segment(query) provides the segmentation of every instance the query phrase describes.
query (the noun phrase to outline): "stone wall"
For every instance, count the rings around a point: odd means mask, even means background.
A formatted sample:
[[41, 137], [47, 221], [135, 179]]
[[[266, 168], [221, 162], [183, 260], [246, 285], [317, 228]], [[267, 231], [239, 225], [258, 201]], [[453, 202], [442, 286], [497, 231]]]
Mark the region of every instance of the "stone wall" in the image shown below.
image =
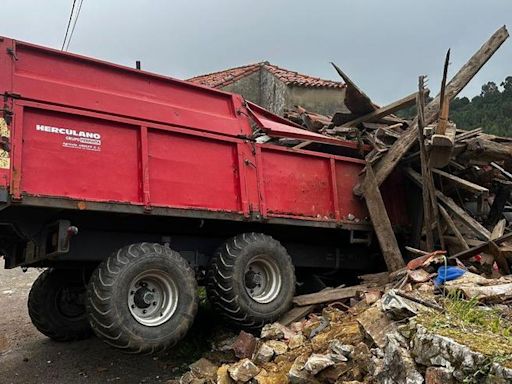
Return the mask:
[[286, 104], [288, 96], [288, 89], [286, 85], [269, 72], [265, 70], [261, 70], [261, 80], [260, 84], [261, 90], [261, 96], [262, 106], [270, 111], [279, 115], [283, 114]]
[[260, 81], [260, 76], [261, 70], [256, 72], [242, 78], [233, 83], [222, 88], [222, 90], [229, 92], [236, 93], [241, 95], [247, 100], [259, 105], [263, 106], [262, 103]]

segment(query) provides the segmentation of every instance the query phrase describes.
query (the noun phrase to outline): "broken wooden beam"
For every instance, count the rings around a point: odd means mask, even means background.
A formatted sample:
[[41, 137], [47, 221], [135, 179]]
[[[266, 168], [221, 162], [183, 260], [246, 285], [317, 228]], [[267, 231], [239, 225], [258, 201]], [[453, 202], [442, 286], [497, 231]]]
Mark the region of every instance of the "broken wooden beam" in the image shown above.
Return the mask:
[[291, 309], [282, 316], [278, 321], [281, 325], [287, 326], [294, 322], [298, 321], [306, 317], [310, 313], [315, 309], [315, 305], [306, 305], [308, 306], [295, 307]]
[[[445, 195], [440, 191], [436, 189], [435, 194], [438, 200], [442, 202], [457, 218], [469, 228], [480, 238], [487, 241], [490, 237], [490, 233], [487, 229], [455, 203], [451, 198]], [[422, 185], [422, 179], [420, 175], [415, 171], [411, 168], [406, 168], [406, 173], [421, 189]]]
[[331, 62], [332, 65], [340, 76], [343, 79], [347, 86], [345, 96], [344, 103], [349, 110], [353, 113], [357, 115], [364, 115], [373, 111], [378, 108], [372, 103], [370, 98], [342, 71], [337, 65]]
[[372, 122], [389, 115], [394, 113], [398, 111], [411, 106], [415, 104], [417, 96], [416, 92], [412, 94], [405, 97], [386, 106], [377, 109], [363, 116], [357, 118], [342, 125], [342, 127], [355, 127], [360, 124], [366, 122]]
[[[488, 240], [467, 250], [462, 251], [447, 258], [450, 260], [457, 259], [463, 260], [464, 259], [468, 259], [479, 254], [479, 253], [484, 252], [487, 250], [491, 240]], [[512, 239], [512, 232], [510, 232], [492, 241], [494, 244], [498, 245], [502, 243]]]
[[401, 253], [390, 221], [378, 186], [371, 166], [366, 166], [365, 186], [364, 193], [366, 203], [370, 216], [371, 221], [379, 242], [380, 248], [389, 271], [395, 271], [405, 266], [405, 264]]
[[487, 163], [493, 161], [509, 160], [512, 159], [512, 146], [503, 144], [480, 138], [475, 138], [467, 141], [467, 145], [463, 157], [465, 159], [471, 160], [480, 164]]
[[[454, 98], [468, 83], [491, 57], [509, 36], [507, 29], [504, 26], [495, 32], [457, 73], [446, 86], [446, 97], [450, 100]], [[417, 137], [417, 119], [415, 119], [411, 125], [402, 136], [401, 139], [396, 141], [390, 149], [375, 166], [375, 176], [377, 185], [381, 185], [382, 183], [394, 169], [400, 160], [409, 150], [416, 141]], [[425, 112], [425, 125], [431, 124], [438, 117], [440, 100], [439, 95], [427, 105]], [[354, 186], [354, 193], [359, 196], [362, 194], [363, 189], [361, 185]]]
[[360, 285], [350, 287], [329, 289], [323, 290], [319, 292], [308, 294], [296, 296], [293, 299], [293, 303], [298, 306], [302, 306], [313, 305], [328, 302], [351, 298], [357, 296], [359, 292], [363, 292], [368, 289], [366, 286]]
[[459, 177], [438, 169], [432, 169], [432, 172], [441, 176], [457, 184], [461, 188], [478, 195], [485, 195], [487, 198], [489, 194], [489, 189], [486, 188], [479, 185], [466, 180]]
[[440, 205], [439, 206], [439, 210], [448, 227], [453, 233], [457, 239], [462, 248], [466, 250], [470, 248], [466, 241], [462, 235], [454, 222], [448, 213], [445, 208]]

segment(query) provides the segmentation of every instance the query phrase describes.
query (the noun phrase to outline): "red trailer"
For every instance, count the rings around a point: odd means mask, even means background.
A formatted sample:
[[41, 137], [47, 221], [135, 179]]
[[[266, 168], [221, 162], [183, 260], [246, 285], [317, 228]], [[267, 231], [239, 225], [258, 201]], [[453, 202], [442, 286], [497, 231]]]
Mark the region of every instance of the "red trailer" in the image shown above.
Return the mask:
[[[364, 164], [358, 144], [311, 133], [250, 103], [236, 95], [137, 70], [0, 37], [0, 84], [4, 98], [0, 127], [0, 243], [7, 267], [49, 267], [35, 282], [29, 298], [29, 312], [37, 329], [57, 340], [73, 340], [90, 335], [91, 329], [108, 343], [131, 352], [151, 352], [171, 347], [189, 330], [197, 308], [196, 282], [206, 285], [209, 297], [225, 318], [249, 329], [277, 319], [289, 306], [295, 290], [295, 270], [300, 281], [328, 272], [380, 265], [380, 258], [373, 258], [371, 228], [364, 202], [353, 196], [352, 189]], [[406, 223], [401, 189], [392, 178], [382, 188], [393, 224]], [[279, 137], [313, 141], [315, 150], [294, 149], [280, 144]], [[368, 250], [355, 252], [363, 246]]]

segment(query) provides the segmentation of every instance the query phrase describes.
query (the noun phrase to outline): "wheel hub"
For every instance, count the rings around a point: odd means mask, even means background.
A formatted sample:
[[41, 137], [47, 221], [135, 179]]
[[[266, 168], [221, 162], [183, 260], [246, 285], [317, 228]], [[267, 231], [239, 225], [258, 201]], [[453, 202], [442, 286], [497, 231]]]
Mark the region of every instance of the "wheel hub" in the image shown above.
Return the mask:
[[244, 278], [246, 293], [255, 301], [263, 304], [271, 302], [279, 295], [282, 283], [281, 276], [277, 263], [271, 256], [265, 255], [259, 255], [255, 257], [248, 263]]
[[135, 294], [134, 297], [134, 302], [137, 307], [143, 309], [147, 308], [151, 305], [155, 298], [155, 295], [148, 288], [144, 287], [138, 289]]
[[174, 281], [170, 275], [160, 270], [152, 270], [141, 273], [131, 281], [128, 296], [128, 305], [131, 313], [135, 320], [141, 324], [147, 326], [158, 326], [168, 321], [172, 316], [176, 310], [178, 301], [178, 288]]

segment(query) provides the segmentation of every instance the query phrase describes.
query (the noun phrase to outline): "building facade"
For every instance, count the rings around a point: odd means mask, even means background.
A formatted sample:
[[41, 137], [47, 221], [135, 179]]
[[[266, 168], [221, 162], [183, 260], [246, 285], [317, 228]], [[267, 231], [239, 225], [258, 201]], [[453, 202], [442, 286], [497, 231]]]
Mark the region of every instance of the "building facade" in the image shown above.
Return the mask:
[[254, 64], [238, 67], [194, 77], [187, 80], [195, 83], [231, 92], [240, 94], [246, 99], [257, 104], [274, 113], [282, 115], [285, 109], [298, 105], [309, 111], [327, 115], [331, 115], [338, 111], [346, 110], [344, 103], [345, 91], [346, 87], [344, 83], [313, 77], [278, 67], [267, 62], [261, 62]]

